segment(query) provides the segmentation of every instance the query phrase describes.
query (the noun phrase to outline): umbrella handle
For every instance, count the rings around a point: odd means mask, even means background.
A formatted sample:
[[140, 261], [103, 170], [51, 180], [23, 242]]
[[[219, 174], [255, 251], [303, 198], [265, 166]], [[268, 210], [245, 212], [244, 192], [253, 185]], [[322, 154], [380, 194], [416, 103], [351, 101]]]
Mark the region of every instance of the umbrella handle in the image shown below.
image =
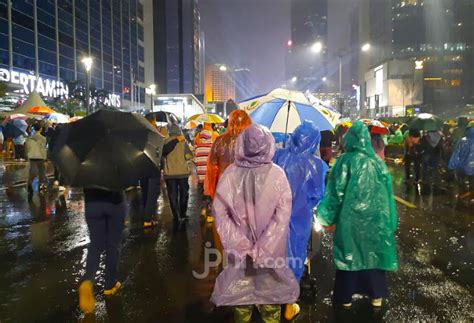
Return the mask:
[[291, 103], [290, 99], [288, 102], [287, 113], [286, 123], [285, 130], [285, 135], [283, 145], [284, 148], [286, 148], [286, 139], [288, 131], [289, 116], [291, 104]]

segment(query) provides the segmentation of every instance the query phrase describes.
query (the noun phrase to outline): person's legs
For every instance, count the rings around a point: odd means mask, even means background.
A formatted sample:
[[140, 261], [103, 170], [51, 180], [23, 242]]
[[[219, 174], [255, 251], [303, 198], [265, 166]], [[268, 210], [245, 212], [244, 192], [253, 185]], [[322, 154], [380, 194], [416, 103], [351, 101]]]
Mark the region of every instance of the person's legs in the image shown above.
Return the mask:
[[106, 235], [107, 229], [107, 223], [102, 211], [103, 211], [104, 204], [99, 202], [85, 202], [85, 216], [89, 231], [90, 242], [88, 247], [88, 251], [86, 263], [86, 271], [84, 276], [84, 280], [89, 280], [94, 282], [96, 274], [98, 270], [100, 262], [100, 257], [105, 248]]
[[148, 178], [147, 192], [145, 204], [144, 209], [144, 222], [149, 222], [153, 220], [156, 214], [157, 210], [157, 201], [159, 197], [160, 191], [160, 176], [155, 177]]
[[39, 160], [37, 165], [38, 171], [39, 181], [40, 185], [46, 185], [47, 183], [46, 174], [45, 161], [43, 160]]
[[410, 155], [405, 155], [404, 159], [405, 177], [405, 178], [407, 182], [410, 178], [410, 174], [412, 159]]
[[179, 195], [179, 202], [180, 218], [186, 218], [187, 214], [187, 210], [189, 195], [189, 185], [188, 178], [182, 178], [184, 179], [179, 179], [179, 189], [178, 187]]
[[258, 305], [257, 307], [259, 311], [261, 318], [264, 323], [279, 323], [281, 320], [281, 306], [279, 305]]
[[176, 222], [179, 220], [179, 203], [179, 198], [178, 194], [179, 194], [178, 188], [179, 184], [179, 179], [166, 179], [166, 184], [170, 205], [170, 206], [173, 216], [173, 221]]
[[36, 178], [38, 176], [39, 172], [38, 165], [38, 161], [36, 160], [30, 160], [29, 167], [30, 165], [29, 171], [28, 182], [27, 186], [29, 191], [32, 192], [33, 190], [32, 185], [34, 178]]
[[242, 305], [240, 306], [235, 306], [233, 307], [234, 315], [234, 322], [237, 323], [247, 323], [251, 322], [252, 314], [254, 305]]
[[14, 147], [15, 159], [18, 160], [22, 158], [23, 158], [22, 151], [22, 145], [14, 145]]
[[110, 290], [117, 284], [117, 274], [120, 255], [122, 237], [124, 226], [124, 222], [126, 214], [126, 209], [125, 202], [118, 204], [106, 204], [106, 216], [107, 230], [105, 268], [105, 290]]
[[420, 180], [421, 166], [421, 162], [420, 158], [414, 158], [413, 160], [415, 171], [415, 181], [419, 182], [418, 181]]

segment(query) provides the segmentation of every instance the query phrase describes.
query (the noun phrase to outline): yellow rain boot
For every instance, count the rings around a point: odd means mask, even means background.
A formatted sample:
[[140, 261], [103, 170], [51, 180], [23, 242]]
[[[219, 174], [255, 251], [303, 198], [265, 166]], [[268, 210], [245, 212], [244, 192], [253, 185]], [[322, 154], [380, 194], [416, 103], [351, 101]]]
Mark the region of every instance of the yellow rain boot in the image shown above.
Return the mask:
[[110, 289], [106, 290], [104, 290], [104, 295], [112, 296], [116, 294], [117, 294], [121, 287], [122, 286], [120, 282], [117, 281], [115, 285], [115, 286]]
[[80, 284], [79, 289], [79, 305], [84, 314], [88, 314], [93, 313], [93, 312], [95, 308], [95, 299], [92, 282], [89, 280], [85, 280]]
[[285, 307], [285, 311], [284, 316], [287, 321], [291, 321], [297, 317], [295, 316], [298, 316], [300, 312], [300, 308], [298, 304], [294, 303], [295, 304], [287, 304]]

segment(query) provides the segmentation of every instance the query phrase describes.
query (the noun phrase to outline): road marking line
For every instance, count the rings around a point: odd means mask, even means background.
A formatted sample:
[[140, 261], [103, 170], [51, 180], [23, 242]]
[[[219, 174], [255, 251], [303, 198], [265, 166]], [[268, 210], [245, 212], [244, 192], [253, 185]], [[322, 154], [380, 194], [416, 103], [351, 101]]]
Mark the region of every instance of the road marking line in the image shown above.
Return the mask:
[[416, 209], [417, 207], [413, 204], [395, 195], [394, 194], [394, 199], [398, 202], [410, 208]]

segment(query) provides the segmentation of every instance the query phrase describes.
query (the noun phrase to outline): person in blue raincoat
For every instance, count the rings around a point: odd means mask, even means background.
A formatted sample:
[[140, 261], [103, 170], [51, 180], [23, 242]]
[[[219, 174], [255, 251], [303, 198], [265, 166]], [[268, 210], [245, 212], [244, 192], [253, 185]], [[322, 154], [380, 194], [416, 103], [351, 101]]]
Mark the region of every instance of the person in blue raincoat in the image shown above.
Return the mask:
[[[451, 169], [456, 171], [461, 188], [465, 189], [464, 185], [467, 181], [469, 184], [470, 192], [474, 191], [473, 190], [474, 184], [474, 123], [472, 120], [469, 124], [464, 137], [457, 142], [456, 146], [452, 155], [449, 161], [448, 167]], [[467, 191], [462, 193], [468, 193]]]
[[[324, 181], [328, 166], [324, 161], [315, 155], [319, 148], [321, 136], [320, 131], [311, 122], [305, 121], [294, 132], [289, 140], [286, 148], [278, 150], [274, 158], [274, 163], [283, 168], [287, 176], [292, 192], [292, 212], [290, 222], [290, 231], [288, 241], [288, 248], [289, 264], [297, 280], [300, 281], [303, 275], [308, 243], [311, 234], [313, 217], [313, 208], [317, 206], [324, 194], [325, 186]], [[299, 307], [295, 304], [288, 304], [285, 313], [285, 317], [290, 321], [299, 311]]]

